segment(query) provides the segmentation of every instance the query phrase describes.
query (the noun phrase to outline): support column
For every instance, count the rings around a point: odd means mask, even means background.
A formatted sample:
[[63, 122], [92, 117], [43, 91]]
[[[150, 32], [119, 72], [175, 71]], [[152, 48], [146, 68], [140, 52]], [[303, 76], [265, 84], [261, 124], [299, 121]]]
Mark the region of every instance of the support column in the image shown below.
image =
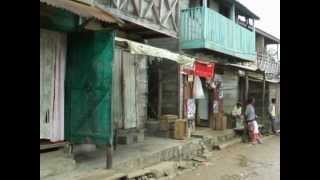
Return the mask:
[[245, 78], [245, 103], [248, 99], [248, 95], [249, 85], [249, 81], [248, 74], [246, 71]]
[[277, 44], [277, 60], [279, 60], [279, 44]]
[[203, 7], [207, 8], [207, 0], [202, 0]]
[[162, 113], [162, 72], [160, 68], [162, 67], [158, 66], [158, 120], [160, 120]]
[[112, 162], [112, 157], [113, 151], [112, 144], [107, 144], [106, 149], [106, 167], [107, 169], [111, 169], [112, 168], [113, 160]]
[[235, 4], [233, 3], [230, 9], [230, 14], [229, 12], [230, 16], [230, 18], [234, 23], [236, 19], [235, 14]]
[[262, 117], [264, 121], [266, 120], [265, 111], [265, 96], [266, 92], [265, 94], [266, 88], [266, 81], [265, 72], [263, 72], [263, 84], [262, 99]]

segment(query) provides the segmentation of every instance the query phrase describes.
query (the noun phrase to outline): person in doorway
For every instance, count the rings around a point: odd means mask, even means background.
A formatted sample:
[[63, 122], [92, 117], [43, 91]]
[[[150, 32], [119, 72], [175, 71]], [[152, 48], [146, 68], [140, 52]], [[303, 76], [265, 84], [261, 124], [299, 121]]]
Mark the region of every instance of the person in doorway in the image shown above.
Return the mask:
[[271, 128], [273, 133], [277, 135], [276, 126], [276, 116], [277, 118], [276, 109], [276, 99], [274, 98], [272, 98], [271, 103], [269, 107], [268, 113], [270, 118], [271, 124]]
[[257, 119], [257, 115], [255, 114], [255, 110], [254, 106], [255, 100], [254, 98], [249, 98], [251, 99], [248, 99], [246, 108], [245, 113], [245, 118], [247, 125], [248, 130], [250, 139], [252, 143], [252, 144], [256, 144], [258, 142], [260, 145], [262, 142], [261, 137], [261, 133], [260, 135], [258, 124], [256, 120]]
[[233, 118], [235, 119], [236, 125], [236, 129], [240, 129], [243, 128], [243, 121], [242, 108], [242, 104], [239, 102], [237, 102], [237, 103], [234, 107], [231, 114], [232, 114]]

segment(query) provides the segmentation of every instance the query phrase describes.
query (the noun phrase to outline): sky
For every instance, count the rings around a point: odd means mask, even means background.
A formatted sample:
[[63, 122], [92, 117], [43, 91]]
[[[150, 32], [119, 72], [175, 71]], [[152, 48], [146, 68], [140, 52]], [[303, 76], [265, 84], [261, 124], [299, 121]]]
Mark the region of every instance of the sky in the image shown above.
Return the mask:
[[256, 21], [255, 22], [256, 27], [257, 27], [274, 36], [280, 39], [280, 0], [237, 0], [240, 2], [248, 8], [253, 12], [259, 17], [260, 17], [260, 20]]
[[[255, 21], [255, 26], [272, 35], [280, 39], [280, 0], [237, 0], [253, 12], [259, 17], [260, 17], [260, 20]], [[276, 51], [277, 47], [276, 45], [270, 45], [266, 47], [268, 48], [266, 49], [272, 49]], [[280, 47], [279, 45], [278, 57], [280, 57]], [[276, 60], [280, 61], [280, 58]]]

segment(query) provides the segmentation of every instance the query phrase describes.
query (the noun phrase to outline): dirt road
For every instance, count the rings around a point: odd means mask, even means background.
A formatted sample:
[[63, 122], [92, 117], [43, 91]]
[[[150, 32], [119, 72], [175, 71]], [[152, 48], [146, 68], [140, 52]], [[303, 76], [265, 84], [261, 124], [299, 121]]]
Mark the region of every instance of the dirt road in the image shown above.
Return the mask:
[[263, 141], [265, 143], [260, 145], [238, 144], [233, 146], [225, 149], [221, 151], [215, 151], [214, 154], [210, 159], [208, 163], [201, 166], [195, 170], [188, 172], [174, 178], [174, 179], [179, 180], [280, 180], [280, 137], [276, 136]]

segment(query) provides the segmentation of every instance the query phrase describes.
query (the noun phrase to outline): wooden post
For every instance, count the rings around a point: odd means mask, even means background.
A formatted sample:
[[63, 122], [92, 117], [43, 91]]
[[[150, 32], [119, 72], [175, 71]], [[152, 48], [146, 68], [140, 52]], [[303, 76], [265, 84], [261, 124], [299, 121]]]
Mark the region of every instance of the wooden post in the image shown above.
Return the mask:
[[113, 151], [112, 144], [108, 143], [110, 144], [107, 144], [106, 149], [106, 167], [107, 169], [111, 169], [112, 167], [112, 157]]
[[158, 66], [158, 120], [160, 120], [162, 113], [162, 73], [161, 68], [162, 67]]
[[207, 8], [207, 0], [202, 0], [203, 4], [202, 2], [203, 6], [203, 7]]
[[246, 102], [248, 100], [248, 96], [249, 84], [248, 74], [246, 71], [245, 78], [245, 97], [244, 101]]
[[201, 122], [200, 123], [199, 109], [198, 111], [199, 107], [199, 100], [197, 99], [195, 99], [195, 108], [196, 106], [195, 117], [196, 125], [199, 126], [200, 126]]
[[265, 93], [266, 81], [265, 72], [263, 72], [263, 88], [262, 97], [263, 95], [262, 100], [262, 114], [263, 120], [265, 120], [265, 116], [266, 118], [265, 113]]
[[230, 19], [234, 22], [236, 22], [235, 11], [235, 4], [233, 3], [230, 9]]
[[279, 44], [277, 44], [277, 60], [279, 60]]

